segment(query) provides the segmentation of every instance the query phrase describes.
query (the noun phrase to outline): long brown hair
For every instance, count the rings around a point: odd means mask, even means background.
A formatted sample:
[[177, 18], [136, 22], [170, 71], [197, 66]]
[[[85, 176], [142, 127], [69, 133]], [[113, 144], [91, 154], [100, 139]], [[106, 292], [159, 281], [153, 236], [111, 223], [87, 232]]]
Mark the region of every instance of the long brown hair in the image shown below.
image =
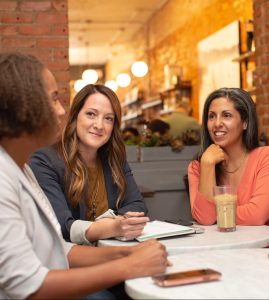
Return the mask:
[[88, 84], [78, 92], [73, 101], [67, 118], [67, 122], [62, 135], [62, 140], [59, 146], [60, 152], [63, 156], [66, 167], [65, 176], [65, 184], [66, 190], [69, 200], [75, 208], [81, 200], [87, 201], [90, 197], [91, 192], [91, 188], [89, 185], [89, 172], [87, 167], [84, 163], [78, 149], [78, 140], [76, 124], [78, 115], [88, 97], [93, 94], [100, 93], [108, 98], [112, 106], [115, 116], [114, 124], [111, 136], [108, 142], [97, 150], [100, 158], [107, 157], [109, 165], [112, 171], [112, 177], [114, 182], [118, 188], [118, 196], [116, 206], [118, 209], [122, 200], [123, 200], [126, 188], [126, 183], [123, 168], [126, 157], [125, 147], [120, 129], [121, 123], [121, 108], [119, 100], [116, 94], [109, 88], [103, 85], [96, 85]]

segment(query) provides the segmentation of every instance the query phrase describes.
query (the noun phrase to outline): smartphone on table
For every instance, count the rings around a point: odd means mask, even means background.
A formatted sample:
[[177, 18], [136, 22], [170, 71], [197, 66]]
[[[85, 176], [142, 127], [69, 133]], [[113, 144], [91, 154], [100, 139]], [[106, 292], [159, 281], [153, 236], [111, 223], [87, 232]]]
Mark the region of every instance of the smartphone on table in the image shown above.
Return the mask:
[[215, 270], [211, 269], [207, 268], [209, 269], [196, 269], [192, 270], [173, 273], [161, 275], [156, 276], [152, 277], [154, 283], [162, 287], [169, 287], [173, 286], [189, 284], [194, 283], [198, 283], [212, 281], [218, 280], [221, 278], [222, 274], [219, 272]]

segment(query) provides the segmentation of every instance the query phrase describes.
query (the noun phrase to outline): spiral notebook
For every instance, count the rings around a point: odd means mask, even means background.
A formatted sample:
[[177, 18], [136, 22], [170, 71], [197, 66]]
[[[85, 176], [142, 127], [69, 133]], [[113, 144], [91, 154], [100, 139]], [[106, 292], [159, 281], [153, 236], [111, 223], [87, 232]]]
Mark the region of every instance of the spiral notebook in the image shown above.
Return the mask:
[[138, 237], [135, 239], [140, 242], [153, 238], [157, 239], [175, 236], [182, 235], [191, 234], [196, 232], [195, 229], [187, 226], [179, 225], [165, 222], [156, 220], [147, 223], [142, 234]]

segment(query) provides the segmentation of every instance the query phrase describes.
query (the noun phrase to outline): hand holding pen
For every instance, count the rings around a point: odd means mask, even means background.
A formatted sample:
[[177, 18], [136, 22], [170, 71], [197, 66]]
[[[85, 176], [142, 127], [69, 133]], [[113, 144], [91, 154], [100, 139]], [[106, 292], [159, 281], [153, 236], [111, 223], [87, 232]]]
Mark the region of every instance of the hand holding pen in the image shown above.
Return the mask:
[[131, 240], [142, 234], [144, 227], [149, 220], [149, 218], [145, 216], [143, 212], [128, 212], [123, 215], [124, 216], [119, 216], [120, 236], [124, 236], [127, 240]]

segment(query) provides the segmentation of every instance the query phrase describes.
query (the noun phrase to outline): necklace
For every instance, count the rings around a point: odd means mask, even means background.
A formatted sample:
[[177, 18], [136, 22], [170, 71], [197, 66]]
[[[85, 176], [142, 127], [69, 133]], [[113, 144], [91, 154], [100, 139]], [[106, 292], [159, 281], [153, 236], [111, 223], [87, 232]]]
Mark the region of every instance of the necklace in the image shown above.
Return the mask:
[[224, 166], [222, 167], [224, 171], [225, 172], [231, 174], [235, 173], [240, 169], [244, 162], [247, 154], [247, 153], [246, 151], [240, 162], [239, 166], [235, 168], [235, 169], [231, 171], [227, 170]]

